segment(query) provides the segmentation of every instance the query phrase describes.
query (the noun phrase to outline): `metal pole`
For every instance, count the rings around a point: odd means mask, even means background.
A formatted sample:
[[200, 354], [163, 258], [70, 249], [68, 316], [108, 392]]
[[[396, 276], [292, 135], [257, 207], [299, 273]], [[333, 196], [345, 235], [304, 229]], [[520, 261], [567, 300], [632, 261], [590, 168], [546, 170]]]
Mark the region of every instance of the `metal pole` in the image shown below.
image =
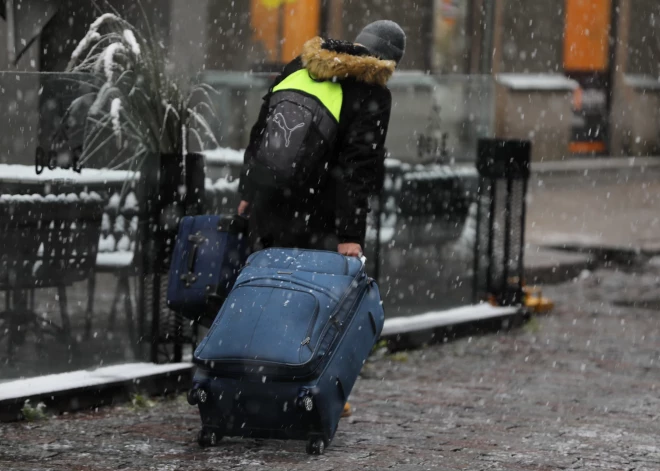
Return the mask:
[[344, 9], [343, 0], [328, 0], [329, 5], [327, 9], [328, 18], [327, 29], [328, 38], [343, 38], [343, 15]]
[[320, 0], [320, 12], [319, 31], [319, 35], [324, 38], [329, 37], [330, 9], [331, 9], [330, 0]]
[[502, 284], [501, 293], [506, 295], [508, 291], [509, 262], [511, 252], [510, 248], [511, 240], [512, 212], [512, 193], [513, 179], [511, 175], [508, 175], [506, 181], [505, 215], [504, 251]]
[[277, 63], [280, 64], [284, 63], [283, 54], [283, 44], [285, 32], [285, 24], [284, 26], [285, 19], [285, 15], [284, 6], [280, 5], [278, 8], [278, 32]]
[[632, 0], [617, 0], [612, 2], [613, 14], [611, 24], [613, 29], [609, 36], [614, 39], [610, 68], [611, 74], [611, 80], [609, 93], [612, 95], [608, 120], [608, 154], [612, 156], [624, 156], [624, 144], [623, 140], [624, 134], [621, 129], [617, 130], [615, 124], [624, 119], [625, 107], [627, 102], [626, 93], [625, 72], [627, 68], [629, 56], [628, 48], [630, 36]]
[[482, 46], [480, 51], [481, 55], [480, 73], [485, 74], [493, 73], [496, 72], [492, 69], [493, 59], [493, 44], [495, 41], [495, 29], [496, 25], [494, 23], [496, 18], [494, 2], [486, 1], [484, 5], [483, 17], [483, 26], [484, 24], [483, 35], [481, 36]]
[[427, 12], [421, 26], [423, 32], [422, 36], [424, 40], [425, 48], [423, 56], [424, 64], [424, 70], [428, 73], [432, 72], [433, 66], [433, 53], [435, 38], [435, 19], [436, 9], [435, 0], [429, 0], [426, 4]]
[[493, 254], [494, 248], [494, 222], [496, 191], [496, 182], [495, 178], [489, 178], [488, 181], [491, 185], [490, 192], [490, 203], [488, 223], [488, 239], [487, 270], [487, 281], [486, 286], [487, 294], [492, 294], [492, 290], [493, 286], [492, 279]]
[[466, 26], [468, 47], [466, 49], [468, 52], [465, 57], [465, 73], [472, 74], [477, 74], [481, 71], [479, 66], [483, 49], [484, 45], [484, 29], [482, 25], [484, 20], [483, 9], [483, 0], [470, 0], [467, 6], [467, 11], [465, 24]]
[[485, 179], [480, 176], [479, 181], [477, 197], [476, 231], [475, 244], [473, 255], [474, 256], [473, 263], [473, 301], [475, 304], [479, 302], [479, 276], [481, 252], [481, 232], [482, 228], [481, 219], [482, 215], [481, 202], [483, 195], [483, 187]]
[[612, 0], [611, 4], [610, 23], [610, 29], [609, 36], [611, 40], [609, 50], [609, 57], [607, 69], [607, 76], [605, 80], [607, 84], [606, 89], [606, 117], [604, 117], [607, 124], [607, 135], [605, 139], [606, 149], [606, 155], [612, 155], [612, 137], [614, 126], [611, 125], [612, 119], [612, 113], [614, 98], [614, 90], [618, 66], [617, 62], [618, 36], [619, 27], [618, 22], [618, 13], [620, 9], [620, 0]]
[[[143, 311], [140, 315], [145, 317], [140, 320], [143, 338], [149, 338], [150, 343], [149, 354], [150, 361], [155, 363], [159, 362], [160, 326], [160, 268], [159, 257], [162, 253], [159, 238], [160, 234], [159, 227], [160, 206], [158, 202], [159, 194], [159, 183], [163, 177], [160, 167], [161, 156], [154, 155], [151, 163], [144, 168], [141, 176], [140, 187], [143, 196], [140, 200], [143, 205], [143, 221], [141, 265], [138, 277], [139, 288], [141, 297], [140, 304]], [[151, 323], [148, 335], [147, 333], [148, 326], [144, 325], [147, 318]]]
[[16, 46], [15, 29], [14, 6], [14, 0], [6, 0], [6, 8], [7, 30], [8, 63], [13, 66], [16, 59]]
[[[145, 356], [145, 350], [144, 346], [147, 336], [147, 319], [148, 307], [147, 298], [146, 267], [148, 266], [147, 257], [147, 240], [148, 222], [144, 221], [145, 215], [145, 211], [141, 209], [139, 217], [138, 231], [136, 239], [137, 265], [136, 269], [137, 281], [137, 297], [138, 317], [137, 325], [138, 327], [138, 349], [140, 356], [140, 360], [143, 360]], [[143, 203], [144, 199], [139, 200]]]
[[154, 272], [151, 276], [153, 285], [151, 287], [152, 293], [151, 306], [152, 319], [151, 342], [151, 349], [150, 356], [153, 363], [159, 363], [158, 353], [161, 340], [160, 337], [160, 300], [161, 292], [160, 294], [161, 276], [157, 271], [159, 268], [157, 263], [152, 262], [153, 264]]
[[375, 260], [374, 277], [376, 283], [380, 283], [380, 270], [381, 248], [381, 237], [382, 223], [384, 192], [382, 187], [378, 195], [378, 205], [376, 215], [376, 229], [375, 252]]
[[522, 192], [521, 232], [520, 236], [519, 261], [518, 271], [520, 275], [519, 284], [519, 291], [522, 295], [523, 285], [524, 265], [525, 241], [526, 208], [526, 196], [528, 184], [528, 178], [524, 178], [522, 184], [523, 185]]

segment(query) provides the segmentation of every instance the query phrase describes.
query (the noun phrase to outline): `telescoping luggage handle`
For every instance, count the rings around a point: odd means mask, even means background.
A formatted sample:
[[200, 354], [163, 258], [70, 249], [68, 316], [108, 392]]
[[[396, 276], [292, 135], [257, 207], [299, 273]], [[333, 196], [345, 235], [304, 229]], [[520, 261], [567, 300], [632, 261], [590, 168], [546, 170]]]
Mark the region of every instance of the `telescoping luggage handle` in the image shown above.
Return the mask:
[[[188, 242], [192, 243], [192, 247], [188, 254], [187, 267], [187, 273], [181, 275], [180, 279], [184, 282], [186, 287], [190, 287], [190, 285], [196, 282], [197, 278], [194, 269], [194, 265], [198, 247], [208, 239], [199, 232], [188, 236]], [[247, 219], [241, 216], [237, 215], [233, 217], [225, 217], [220, 220], [217, 230], [221, 232], [226, 231], [232, 234], [245, 234], [247, 227]]]

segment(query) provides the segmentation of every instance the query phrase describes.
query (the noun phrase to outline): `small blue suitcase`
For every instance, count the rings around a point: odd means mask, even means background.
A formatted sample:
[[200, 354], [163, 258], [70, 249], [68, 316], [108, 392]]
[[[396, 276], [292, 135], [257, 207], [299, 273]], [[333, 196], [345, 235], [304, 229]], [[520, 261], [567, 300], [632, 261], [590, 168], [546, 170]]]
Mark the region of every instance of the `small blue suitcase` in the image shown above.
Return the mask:
[[183, 217], [181, 220], [170, 267], [167, 295], [168, 307], [205, 327], [210, 327], [224, 300], [229, 293], [238, 275], [248, 256], [249, 246], [247, 234], [247, 221], [240, 216], [228, 217], [213, 215]]
[[307, 453], [321, 454], [335, 435], [343, 408], [364, 363], [383, 328], [384, 316], [378, 286], [367, 276], [362, 261], [332, 252], [292, 249], [267, 249], [251, 255], [208, 333], [194, 353], [193, 360], [198, 366], [188, 398], [191, 405], [198, 405], [203, 425], [198, 437], [200, 446], [213, 446], [223, 436], [307, 440]]

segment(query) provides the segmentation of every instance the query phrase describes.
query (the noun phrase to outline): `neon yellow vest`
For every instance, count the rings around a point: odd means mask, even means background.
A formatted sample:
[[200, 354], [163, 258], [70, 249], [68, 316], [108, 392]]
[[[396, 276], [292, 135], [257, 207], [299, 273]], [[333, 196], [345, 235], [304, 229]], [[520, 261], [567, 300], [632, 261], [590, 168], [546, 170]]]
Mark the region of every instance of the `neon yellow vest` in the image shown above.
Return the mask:
[[343, 92], [340, 84], [332, 81], [315, 81], [306, 69], [301, 69], [291, 74], [287, 77], [275, 87], [273, 88], [273, 92], [284, 90], [298, 90], [313, 96], [317, 98], [339, 123], [341, 109], [343, 100]]

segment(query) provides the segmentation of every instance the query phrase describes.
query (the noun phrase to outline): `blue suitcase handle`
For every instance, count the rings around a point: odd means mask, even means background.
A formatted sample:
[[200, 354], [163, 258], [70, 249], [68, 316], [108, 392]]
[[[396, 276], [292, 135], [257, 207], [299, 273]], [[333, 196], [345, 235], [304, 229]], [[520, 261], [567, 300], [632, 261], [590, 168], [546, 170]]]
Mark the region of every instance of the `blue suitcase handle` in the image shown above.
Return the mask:
[[[181, 275], [180, 279], [185, 283], [186, 287], [188, 287], [198, 279], [194, 272], [194, 265], [197, 253], [198, 246], [199, 246], [208, 239], [199, 233], [188, 236], [188, 242], [193, 243], [191, 250], [189, 251], [187, 265], [188, 273]], [[234, 235], [245, 234], [247, 233], [248, 222], [247, 219], [239, 215], [222, 218], [219, 222], [218, 227], [218, 231], [226, 231]]]
[[185, 283], [186, 287], [188, 287], [198, 279], [194, 273], [194, 265], [198, 246], [202, 244], [207, 239], [200, 234], [188, 235], [188, 241], [193, 243], [192, 249], [189, 252], [187, 264], [188, 273], [181, 275], [180, 279]]

